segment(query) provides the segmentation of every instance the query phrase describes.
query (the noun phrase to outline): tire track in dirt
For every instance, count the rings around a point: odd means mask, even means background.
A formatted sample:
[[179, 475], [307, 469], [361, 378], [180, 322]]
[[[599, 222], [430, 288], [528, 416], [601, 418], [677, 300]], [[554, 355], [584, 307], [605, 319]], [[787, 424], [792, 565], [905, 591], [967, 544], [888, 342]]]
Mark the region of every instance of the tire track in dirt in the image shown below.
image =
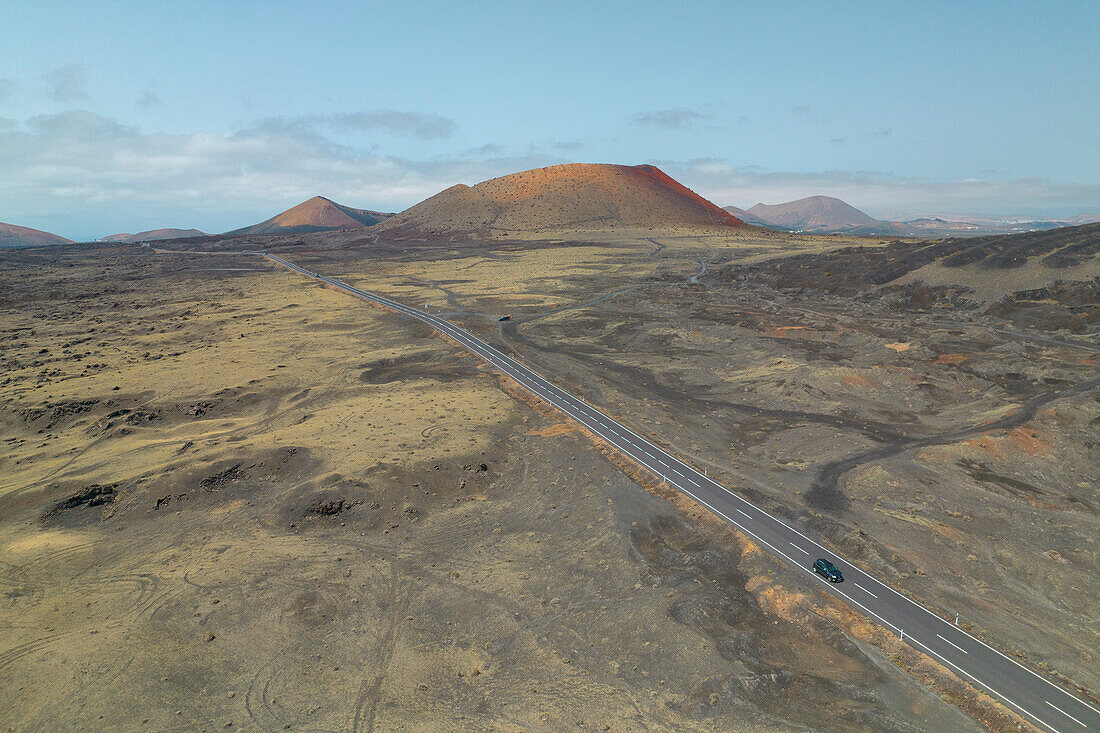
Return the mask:
[[19, 566], [6, 561], [0, 560], [0, 589], [8, 600], [21, 599], [31, 603], [35, 603], [41, 600], [44, 590], [43, 584], [32, 581], [26, 570]]
[[281, 676], [290, 662], [286, 661], [278, 665], [272, 665], [270, 661], [260, 667], [251, 680], [245, 695], [245, 707], [250, 720], [265, 733], [273, 733], [287, 729], [293, 725], [285, 711], [281, 709], [271, 692], [271, 684]]
[[0, 671], [2, 671], [23, 657], [45, 648], [62, 638], [72, 634], [68, 632], [56, 632], [17, 645], [0, 652]]
[[400, 623], [410, 602], [411, 583], [402, 584], [396, 568], [391, 571], [390, 591], [387, 599], [388, 623], [375, 653], [374, 666], [375, 672], [373, 676], [362, 681], [356, 703], [352, 729], [356, 733], [370, 733], [374, 731], [378, 706], [380, 701], [382, 688], [399, 635]]

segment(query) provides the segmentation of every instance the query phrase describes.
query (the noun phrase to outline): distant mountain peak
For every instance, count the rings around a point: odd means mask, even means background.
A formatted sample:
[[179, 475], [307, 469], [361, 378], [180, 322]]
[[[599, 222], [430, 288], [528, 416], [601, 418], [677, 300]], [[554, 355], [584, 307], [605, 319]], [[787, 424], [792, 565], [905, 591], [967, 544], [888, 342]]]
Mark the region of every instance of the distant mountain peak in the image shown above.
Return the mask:
[[349, 207], [335, 202], [323, 196], [317, 195], [256, 225], [227, 232], [228, 235], [288, 233], [302, 233], [328, 230], [365, 228], [373, 225], [393, 215], [386, 213]]
[[71, 240], [46, 232], [11, 224], [0, 223], [0, 248], [9, 248], [56, 245], [61, 244], [71, 244]]
[[386, 221], [380, 228], [387, 231], [404, 230], [411, 232], [474, 232], [667, 226], [741, 226], [743, 222], [673, 179], [655, 166], [571, 163], [524, 171], [488, 180], [473, 186], [452, 186]]
[[837, 198], [824, 195], [816, 195], [780, 204], [770, 205], [759, 203], [749, 209], [748, 213], [771, 224], [789, 229], [799, 229], [813, 231], [841, 231], [878, 226], [883, 223]]
[[149, 241], [159, 241], [192, 237], [206, 236], [205, 232], [195, 229], [162, 228], [162, 229], [149, 230], [135, 234], [123, 233], [106, 236], [96, 241], [112, 243], [129, 243]]

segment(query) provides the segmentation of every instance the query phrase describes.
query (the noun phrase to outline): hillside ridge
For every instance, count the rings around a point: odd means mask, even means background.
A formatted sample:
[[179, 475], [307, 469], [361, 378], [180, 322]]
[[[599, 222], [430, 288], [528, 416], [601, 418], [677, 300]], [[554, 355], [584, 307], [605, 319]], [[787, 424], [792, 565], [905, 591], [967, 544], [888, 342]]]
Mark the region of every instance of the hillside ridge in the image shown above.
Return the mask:
[[12, 248], [69, 244], [73, 241], [48, 232], [17, 225], [0, 222], [0, 248]]
[[742, 227], [743, 222], [677, 181], [653, 165], [631, 165], [571, 163], [524, 171], [492, 179], [470, 186], [459, 184], [446, 189], [381, 223], [378, 231], [416, 233], [533, 231], [574, 228], [610, 228], [662, 226], [721, 227]]
[[341, 229], [356, 229], [371, 226], [391, 216], [387, 213], [364, 209], [358, 209], [340, 204], [322, 196], [315, 196], [268, 219], [257, 224], [226, 232], [230, 236], [252, 234], [301, 233]]

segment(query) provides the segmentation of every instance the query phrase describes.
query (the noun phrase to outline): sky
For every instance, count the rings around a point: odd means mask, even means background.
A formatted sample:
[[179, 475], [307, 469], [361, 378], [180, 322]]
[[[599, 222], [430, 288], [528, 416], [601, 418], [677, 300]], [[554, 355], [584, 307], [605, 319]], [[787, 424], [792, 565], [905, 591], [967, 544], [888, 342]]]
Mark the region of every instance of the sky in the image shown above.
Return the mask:
[[395, 212], [450, 186], [561, 162], [653, 163], [716, 203], [745, 207], [817, 194], [834, 195], [878, 217], [955, 212], [988, 216], [1060, 217], [1100, 212], [1100, 3], [1085, 2], [732, 2], [384, 2], [154, 2], [0, 0], [0, 220], [82, 239], [173, 226], [215, 232], [252, 224], [316, 194], [356, 207]]

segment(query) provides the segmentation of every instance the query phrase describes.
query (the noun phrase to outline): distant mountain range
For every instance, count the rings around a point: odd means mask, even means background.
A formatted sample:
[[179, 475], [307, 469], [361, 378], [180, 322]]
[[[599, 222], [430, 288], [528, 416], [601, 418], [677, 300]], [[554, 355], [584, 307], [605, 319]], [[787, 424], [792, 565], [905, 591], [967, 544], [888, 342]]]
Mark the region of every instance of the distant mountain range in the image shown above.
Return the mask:
[[357, 209], [339, 204], [319, 195], [308, 200], [258, 224], [226, 232], [227, 236], [286, 233], [304, 233], [331, 230], [364, 228], [378, 223], [394, 215], [370, 210]]
[[[258, 224], [229, 231], [220, 236], [287, 234], [369, 228], [392, 235], [435, 233], [484, 234], [538, 230], [668, 227], [734, 227], [746, 224], [796, 233], [925, 238], [970, 237], [1040, 231], [1100, 221], [1100, 214], [1048, 220], [1005, 219], [997, 220], [947, 215], [931, 215], [903, 220], [879, 220], [835, 197], [819, 195], [773, 205], [758, 203], [747, 210], [732, 206], [720, 208], [651, 165], [563, 164], [511, 174], [469, 186], [457, 184], [397, 214], [349, 207], [317, 195]], [[72, 243], [63, 237], [25, 227], [0, 223], [0, 248], [29, 247]], [[101, 237], [100, 243], [133, 243], [210, 236], [199, 230], [166, 228]]]
[[71, 244], [71, 240], [46, 232], [10, 224], [0, 223], [0, 248], [15, 248], [67, 244]]
[[206, 236], [205, 232], [195, 229], [183, 229], [165, 228], [140, 232], [135, 234], [123, 233], [106, 236], [96, 240], [100, 242], [130, 243], [176, 239], [181, 238]]
[[776, 205], [757, 204], [746, 210], [731, 206], [723, 208], [749, 224], [778, 230], [819, 234], [842, 234], [872, 236], [897, 236], [931, 238], [979, 236], [1048, 230], [1100, 220], [1100, 215], [1084, 215], [1062, 220], [1018, 220], [1002, 221], [954, 216], [931, 216], [900, 221], [888, 221], [878, 220], [837, 198], [818, 195]]

